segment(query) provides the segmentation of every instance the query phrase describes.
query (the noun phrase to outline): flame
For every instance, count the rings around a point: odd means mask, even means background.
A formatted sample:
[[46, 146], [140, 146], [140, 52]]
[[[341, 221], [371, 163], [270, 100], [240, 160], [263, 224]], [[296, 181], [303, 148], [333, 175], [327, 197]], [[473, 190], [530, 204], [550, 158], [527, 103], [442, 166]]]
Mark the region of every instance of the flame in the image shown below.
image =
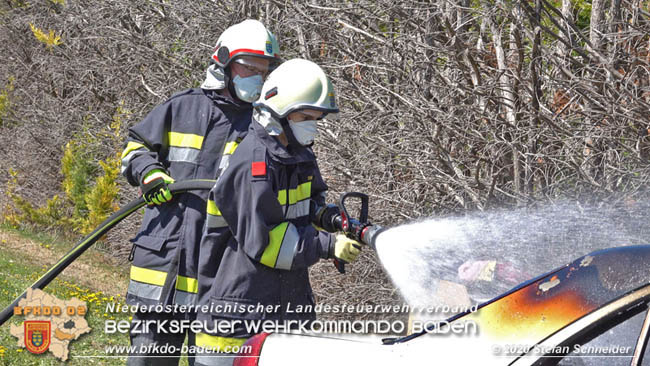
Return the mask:
[[[524, 342], [537, 342], [575, 320], [593, 310], [596, 306], [586, 301], [580, 292], [571, 289], [563, 288], [559, 285], [551, 291], [546, 292], [538, 290], [540, 283], [536, 283], [524, 288], [481, 309], [474, 315], [473, 319], [477, 324], [482, 335], [501, 340], [516, 341], [520, 344]], [[555, 275], [550, 281], [558, 280]]]

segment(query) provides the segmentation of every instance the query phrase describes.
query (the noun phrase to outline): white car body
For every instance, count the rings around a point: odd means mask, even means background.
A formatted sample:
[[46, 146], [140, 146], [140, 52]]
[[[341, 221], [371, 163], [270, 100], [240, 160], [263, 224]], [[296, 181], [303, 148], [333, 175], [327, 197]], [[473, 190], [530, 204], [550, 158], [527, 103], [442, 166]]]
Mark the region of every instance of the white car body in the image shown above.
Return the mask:
[[[650, 245], [615, 248], [594, 252], [553, 271], [526, 282], [504, 294], [479, 306], [478, 311], [459, 314], [448, 319], [449, 324], [475, 322], [479, 331], [472, 334], [438, 334], [433, 327], [425, 332], [383, 342], [381, 335], [340, 335], [272, 334], [252, 337], [247, 344], [257, 344], [255, 351], [247, 355], [241, 354], [234, 365], [282, 366], [307, 365], [315, 366], [370, 365], [379, 366], [415, 364], [456, 365], [554, 365], [559, 363], [573, 365], [596, 364], [601, 365], [628, 364], [640, 365], [650, 336], [650, 312], [646, 311], [650, 302]], [[597, 354], [579, 354], [593, 344]], [[618, 353], [624, 344], [625, 352]]]

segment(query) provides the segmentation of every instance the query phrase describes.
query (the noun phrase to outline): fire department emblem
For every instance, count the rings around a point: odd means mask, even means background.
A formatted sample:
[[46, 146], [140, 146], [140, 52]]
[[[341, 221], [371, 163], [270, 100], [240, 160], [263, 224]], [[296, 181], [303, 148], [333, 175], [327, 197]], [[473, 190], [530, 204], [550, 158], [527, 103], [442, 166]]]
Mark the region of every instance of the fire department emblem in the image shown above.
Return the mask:
[[43, 353], [48, 350], [51, 338], [51, 325], [50, 321], [25, 321], [24, 323], [25, 345], [28, 351], [35, 354]]
[[328, 94], [330, 106], [331, 108], [335, 108], [336, 106], [335, 98], [334, 93], [330, 93]]
[[272, 54], [273, 53], [273, 49], [272, 44], [270, 41], [266, 41], [266, 52], [270, 54]]

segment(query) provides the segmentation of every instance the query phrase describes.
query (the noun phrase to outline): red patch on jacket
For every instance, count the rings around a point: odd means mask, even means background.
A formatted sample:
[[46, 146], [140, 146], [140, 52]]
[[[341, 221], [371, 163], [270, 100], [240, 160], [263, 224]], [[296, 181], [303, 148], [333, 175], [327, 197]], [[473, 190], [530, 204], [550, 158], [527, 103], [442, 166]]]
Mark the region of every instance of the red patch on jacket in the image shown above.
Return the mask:
[[257, 177], [266, 175], [266, 164], [263, 160], [258, 162], [252, 162], [251, 168], [252, 174], [252, 176]]

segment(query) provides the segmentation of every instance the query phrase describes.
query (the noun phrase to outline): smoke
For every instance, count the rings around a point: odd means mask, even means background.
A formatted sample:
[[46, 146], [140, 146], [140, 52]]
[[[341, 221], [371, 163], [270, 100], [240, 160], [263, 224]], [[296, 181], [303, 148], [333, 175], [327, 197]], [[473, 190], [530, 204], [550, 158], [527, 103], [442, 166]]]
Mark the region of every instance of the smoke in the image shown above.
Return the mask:
[[[408, 303], [415, 306], [449, 303], [450, 299], [442, 299], [441, 280], [447, 281], [465, 286], [471, 302], [485, 301], [506, 291], [519, 283], [554, 269], [595, 250], [618, 246], [642, 244], [650, 242], [650, 232], [647, 215], [650, 204], [629, 201], [623, 204], [604, 204], [586, 207], [575, 203], [564, 203], [531, 209], [501, 210], [486, 212], [475, 212], [459, 217], [431, 218], [395, 227], [380, 233], [376, 242], [377, 251], [382, 264]], [[455, 292], [452, 297], [462, 297], [462, 293]], [[464, 302], [457, 298], [450, 300]]]

